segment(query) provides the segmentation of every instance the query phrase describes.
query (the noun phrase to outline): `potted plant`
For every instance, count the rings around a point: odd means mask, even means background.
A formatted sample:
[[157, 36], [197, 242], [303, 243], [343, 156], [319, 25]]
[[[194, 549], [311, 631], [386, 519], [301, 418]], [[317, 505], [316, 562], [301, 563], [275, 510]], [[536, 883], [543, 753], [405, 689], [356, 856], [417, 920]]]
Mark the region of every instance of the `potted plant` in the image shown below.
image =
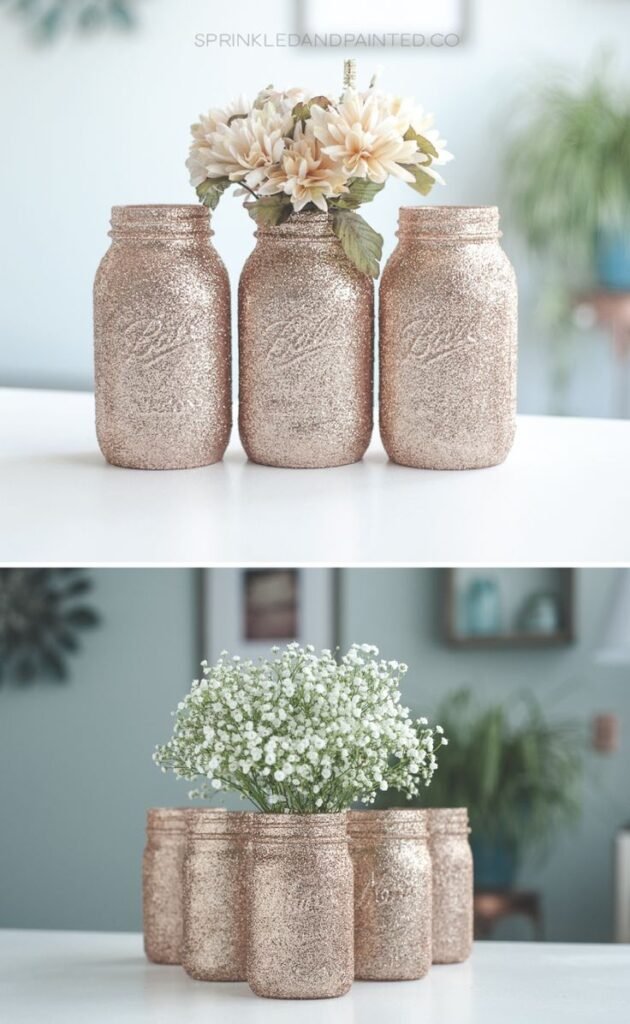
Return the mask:
[[178, 778], [202, 781], [195, 797], [234, 791], [263, 812], [249, 816], [248, 982], [258, 994], [271, 997], [312, 998], [341, 995], [349, 988], [353, 975], [353, 877], [346, 836], [346, 810], [355, 800], [370, 804], [391, 786], [411, 797], [435, 774], [440, 739], [422, 720], [415, 721], [400, 701], [400, 682], [408, 667], [395, 661], [379, 660], [377, 647], [356, 644], [338, 661], [327, 649], [318, 654], [295, 643], [256, 663], [223, 654], [214, 666], [203, 663], [203, 676], [178, 705], [172, 739], [155, 750], [154, 759], [163, 770], [173, 770]]
[[630, 96], [627, 92], [618, 95], [600, 70], [596, 70], [581, 88], [565, 78], [548, 81], [534, 89], [518, 108], [506, 152], [504, 168], [506, 193], [514, 221], [534, 251], [553, 258], [563, 268], [570, 254], [573, 276], [592, 278], [604, 289], [630, 290]]
[[531, 695], [520, 696], [514, 708], [503, 704], [481, 706], [476, 703], [470, 690], [462, 689], [444, 701], [438, 712], [450, 741], [449, 751], [440, 760], [440, 770], [430, 788], [422, 792], [422, 805], [433, 807], [467, 807], [469, 812], [476, 888], [512, 888], [526, 851], [544, 853], [557, 830], [576, 820], [580, 810], [579, 793], [582, 759], [581, 729], [575, 722], [548, 722], [539, 704]]

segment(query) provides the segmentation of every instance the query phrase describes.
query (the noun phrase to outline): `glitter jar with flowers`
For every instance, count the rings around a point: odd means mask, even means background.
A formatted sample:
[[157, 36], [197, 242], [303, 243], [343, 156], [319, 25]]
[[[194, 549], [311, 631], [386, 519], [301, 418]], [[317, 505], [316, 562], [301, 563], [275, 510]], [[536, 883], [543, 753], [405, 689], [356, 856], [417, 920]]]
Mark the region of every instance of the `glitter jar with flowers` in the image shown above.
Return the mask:
[[225, 190], [235, 184], [257, 226], [257, 243], [242, 272], [239, 295], [240, 435], [249, 458], [261, 464], [290, 467], [323, 467], [358, 462], [368, 446], [372, 429], [373, 381], [373, 278], [378, 276], [383, 239], [356, 211], [380, 192], [390, 176], [400, 179], [424, 196], [440, 178], [435, 166], [450, 158], [429, 117], [413, 101], [382, 92], [374, 78], [365, 91], [355, 87], [353, 62], [348, 62], [342, 96], [312, 94], [300, 89], [279, 91], [269, 86], [251, 103], [241, 98], [224, 110], [212, 110], [194, 126], [188, 169], [200, 200], [213, 210]]
[[223, 791], [240, 793], [263, 813], [251, 815], [248, 866], [248, 982], [258, 995], [280, 998], [319, 998], [342, 995], [350, 987], [354, 974], [353, 869], [348, 850], [345, 813], [353, 802], [373, 803], [378, 793], [392, 787], [410, 797], [417, 794], [422, 784], [428, 784], [437, 766], [433, 729], [418, 720], [400, 703], [400, 683], [407, 666], [379, 659], [376, 647], [356, 644], [337, 661], [331, 652], [291, 644], [283, 650], [273, 649], [272, 658], [254, 663], [223, 655], [213, 667], [203, 663], [203, 678], [194, 682], [190, 692], [177, 707], [173, 737], [154, 752], [155, 763], [183, 778], [203, 781], [194, 796], [205, 796]]

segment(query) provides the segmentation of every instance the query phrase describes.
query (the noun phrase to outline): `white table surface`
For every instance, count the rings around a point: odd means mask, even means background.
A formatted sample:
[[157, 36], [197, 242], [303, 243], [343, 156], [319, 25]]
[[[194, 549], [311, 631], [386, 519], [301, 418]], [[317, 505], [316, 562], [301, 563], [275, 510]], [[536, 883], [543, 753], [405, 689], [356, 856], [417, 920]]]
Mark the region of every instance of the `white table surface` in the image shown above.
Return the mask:
[[248, 464], [235, 429], [225, 460], [215, 466], [189, 471], [147, 472], [108, 467], [97, 448], [92, 394], [0, 388], [0, 563], [168, 563], [197, 565], [226, 563], [333, 564], [389, 563], [450, 565], [479, 564], [543, 564], [562, 565], [630, 563], [630, 421], [520, 417], [514, 449], [502, 467], [458, 473], [420, 471], [389, 464], [376, 433], [363, 463], [331, 470], [282, 470]]
[[339, 999], [320, 1001], [282, 1001], [261, 999], [253, 995], [246, 984], [196, 982], [188, 978], [181, 968], [150, 965], [143, 956], [141, 936], [133, 934], [27, 931], [0, 931], [0, 1018], [8, 1024], [206, 1024], [276, 1024], [439, 1024], [594, 1024], [598, 1022], [626, 1024], [630, 1017], [630, 946], [486, 942], [476, 944], [471, 960], [461, 965], [433, 967], [427, 977], [419, 982], [355, 983], [350, 993]]

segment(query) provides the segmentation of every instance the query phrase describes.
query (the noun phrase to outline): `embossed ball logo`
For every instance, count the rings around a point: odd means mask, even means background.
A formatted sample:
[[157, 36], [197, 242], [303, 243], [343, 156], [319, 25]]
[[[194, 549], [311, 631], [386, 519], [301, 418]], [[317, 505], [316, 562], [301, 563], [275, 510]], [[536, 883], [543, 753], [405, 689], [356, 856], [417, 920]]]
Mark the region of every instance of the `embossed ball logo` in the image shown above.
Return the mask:
[[401, 357], [403, 361], [412, 360], [420, 364], [428, 364], [441, 360], [466, 348], [477, 346], [477, 340], [466, 329], [466, 318], [455, 318], [446, 330], [443, 323], [432, 323], [424, 319], [415, 319], [404, 326], [401, 332]]
[[273, 321], [268, 324], [262, 334], [263, 344], [266, 349], [265, 361], [276, 366], [288, 366], [307, 359], [329, 349], [333, 345], [338, 348], [340, 339], [345, 340], [349, 332], [341, 333], [335, 331], [335, 325], [338, 318], [332, 311], [321, 315], [308, 316], [300, 315], [299, 319], [287, 316]]
[[145, 369], [158, 365], [183, 349], [194, 340], [199, 329], [203, 327], [203, 319], [199, 313], [194, 313], [189, 316], [169, 323], [163, 319], [146, 317], [135, 320], [127, 326], [123, 334], [123, 346], [125, 359], [129, 362], [134, 363]]

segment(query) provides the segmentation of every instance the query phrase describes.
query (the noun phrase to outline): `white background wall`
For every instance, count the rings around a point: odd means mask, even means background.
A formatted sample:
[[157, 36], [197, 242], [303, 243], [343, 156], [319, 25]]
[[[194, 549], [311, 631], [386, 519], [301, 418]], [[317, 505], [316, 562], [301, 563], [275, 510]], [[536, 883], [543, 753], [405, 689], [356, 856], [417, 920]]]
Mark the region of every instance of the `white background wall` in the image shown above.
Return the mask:
[[[302, 83], [319, 91], [340, 87], [342, 51], [198, 49], [193, 42], [195, 32], [284, 32], [295, 27], [295, 0], [221, 4], [198, 0], [141, 0], [141, 29], [129, 35], [109, 34], [86, 40], [69, 38], [43, 49], [27, 42], [23, 23], [0, 11], [0, 118], [2, 126], [0, 264], [0, 383], [80, 388], [91, 387], [91, 281], [106, 244], [110, 206], [118, 203], [194, 201], [185, 170], [189, 125], [201, 111], [242, 91], [252, 94], [270, 81], [280, 86]], [[434, 193], [433, 202], [490, 204], [498, 199], [497, 167], [509, 98], [551, 60], [580, 70], [603, 44], [618, 53], [630, 36], [630, 2], [617, 0], [471, 0], [472, 24], [469, 41], [458, 49], [358, 51], [360, 78], [366, 82], [376, 64], [384, 64], [387, 88], [416, 96], [436, 117], [457, 158], [448, 168], [448, 188]], [[518, 265], [522, 297], [520, 406], [525, 412], [549, 409], [544, 340], [531, 320], [536, 290], [513, 235], [506, 234], [506, 246]], [[603, 338], [580, 342], [580, 366], [569, 405], [573, 413], [609, 414], [616, 377]], [[234, 282], [252, 243], [252, 225], [236, 199], [228, 195], [216, 216], [216, 241]], [[370, 208], [369, 219], [386, 237], [386, 256], [392, 247], [398, 205], [416, 201], [414, 192], [392, 183]], [[618, 72], [630, 80], [630, 67], [620, 59]]]

